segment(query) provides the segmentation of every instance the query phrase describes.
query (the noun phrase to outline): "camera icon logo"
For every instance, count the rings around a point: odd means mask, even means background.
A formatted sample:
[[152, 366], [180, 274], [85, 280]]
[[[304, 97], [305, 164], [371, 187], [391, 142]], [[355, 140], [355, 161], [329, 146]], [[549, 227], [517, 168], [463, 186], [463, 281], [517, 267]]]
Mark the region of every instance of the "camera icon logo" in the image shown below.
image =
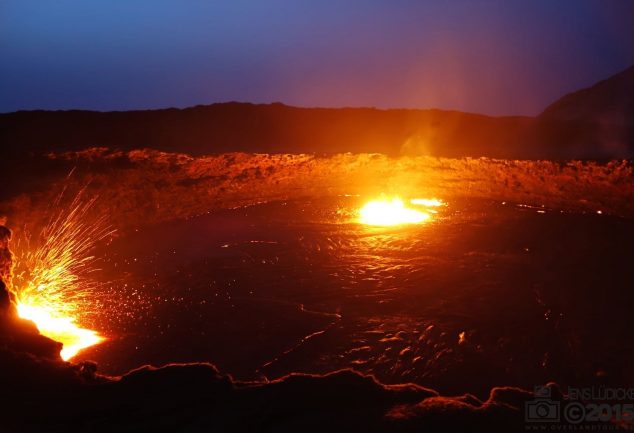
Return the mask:
[[560, 422], [560, 402], [551, 400], [551, 391], [549, 387], [539, 386], [534, 389], [535, 398], [533, 400], [525, 402], [525, 422]]

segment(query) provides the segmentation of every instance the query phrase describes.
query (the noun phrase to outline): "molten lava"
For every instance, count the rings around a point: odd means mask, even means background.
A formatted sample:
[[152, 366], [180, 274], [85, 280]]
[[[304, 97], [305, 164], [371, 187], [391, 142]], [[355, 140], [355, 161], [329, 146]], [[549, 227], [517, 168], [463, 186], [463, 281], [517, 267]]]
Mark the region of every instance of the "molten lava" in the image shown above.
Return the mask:
[[410, 200], [410, 203], [414, 205], [421, 205], [427, 207], [435, 207], [442, 206], [443, 204], [442, 200], [434, 199], [419, 198], [415, 198]]
[[95, 331], [81, 328], [73, 322], [76, 320], [72, 317], [57, 316], [55, 310], [51, 311], [45, 306], [37, 306], [21, 303], [17, 306], [19, 316], [23, 318], [34, 322], [41, 334], [63, 344], [63, 348], [60, 353], [61, 359], [68, 360], [75, 356], [81, 350], [99, 343], [105, 339]]
[[82, 203], [80, 193], [69, 207], [65, 208], [52, 218], [40, 234], [37, 245], [18, 245], [16, 253], [17, 261], [16, 274], [11, 284], [20, 317], [33, 321], [41, 334], [64, 344], [60, 355], [65, 360], [72, 358], [81, 350], [106, 340], [95, 331], [83, 328], [76, 323], [97, 310], [99, 305], [98, 284], [91, 279], [89, 274], [95, 271], [94, 264], [95, 259], [90, 253], [96, 242], [113, 233], [108, 228], [103, 217], [91, 219], [88, 211], [94, 203], [94, 199]]
[[403, 224], [413, 224], [420, 223], [430, 218], [429, 214], [415, 209], [407, 208], [402, 200], [398, 198], [394, 198], [391, 200], [378, 200], [367, 203], [359, 212], [360, 216], [359, 221], [363, 224], [377, 226], [391, 226]]

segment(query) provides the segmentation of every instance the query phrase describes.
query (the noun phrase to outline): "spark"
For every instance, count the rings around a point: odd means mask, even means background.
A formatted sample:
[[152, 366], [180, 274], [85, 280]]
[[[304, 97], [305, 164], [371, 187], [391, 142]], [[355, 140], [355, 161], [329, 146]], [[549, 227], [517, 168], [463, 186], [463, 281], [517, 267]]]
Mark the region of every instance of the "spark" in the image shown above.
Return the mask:
[[69, 360], [82, 350], [106, 340], [97, 331], [82, 328], [79, 323], [81, 318], [89, 315], [97, 309], [99, 297], [99, 284], [89, 276], [95, 271], [95, 258], [91, 253], [96, 243], [115, 232], [108, 227], [104, 215], [92, 219], [90, 211], [97, 197], [83, 201], [82, 196], [83, 189], [67, 208], [60, 204], [63, 192], [53, 206], [62, 210], [54, 214], [42, 230], [32, 248], [29, 238], [25, 245], [19, 245], [16, 252], [17, 262], [16, 274], [12, 283], [18, 314], [23, 318], [34, 322], [41, 334], [64, 344], [60, 355], [65, 360]]

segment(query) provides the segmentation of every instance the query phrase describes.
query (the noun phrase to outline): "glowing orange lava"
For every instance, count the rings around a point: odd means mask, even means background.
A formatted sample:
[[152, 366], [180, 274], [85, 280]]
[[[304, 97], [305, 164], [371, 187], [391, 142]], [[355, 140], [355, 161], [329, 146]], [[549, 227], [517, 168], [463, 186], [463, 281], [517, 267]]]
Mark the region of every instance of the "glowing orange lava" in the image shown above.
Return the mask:
[[391, 226], [403, 224], [413, 224], [420, 223], [430, 218], [429, 214], [418, 210], [405, 207], [404, 202], [399, 198], [394, 198], [391, 200], [377, 200], [368, 202], [359, 212], [359, 222], [363, 224], [375, 226]]
[[96, 242], [113, 233], [108, 228], [103, 217], [91, 219], [88, 212], [95, 200], [82, 202], [80, 193], [71, 205], [52, 218], [40, 234], [37, 245], [18, 245], [16, 253], [17, 266], [12, 288], [20, 317], [33, 321], [41, 334], [64, 344], [60, 355], [65, 360], [70, 359], [82, 350], [106, 340], [98, 332], [83, 328], [76, 322], [94, 312], [98, 305], [98, 284], [88, 276], [94, 271], [94, 258], [90, 253]]
[[75, 324], [75, 319], [71, 317], [56, 316], [56, 312], [50, 310], [45, 306], [37, 306], [21, 303], [19, 303], [17, 307], [20, 317], [34, 322], [41, 334], [63, 344], [63, 348], [60, 353], [63, 360], [68, 360], [75, 356], [81, 350], [99, 343], [103, 341], [104, 337], [100, 336], [96, 331], [84, 329]]
[[436, 207], [441, 206], [444, 204], [441, 200], [437, 199], [415, 198], [410, 200], [410, 203], [414, 205], [421, 205], [427, 207]]

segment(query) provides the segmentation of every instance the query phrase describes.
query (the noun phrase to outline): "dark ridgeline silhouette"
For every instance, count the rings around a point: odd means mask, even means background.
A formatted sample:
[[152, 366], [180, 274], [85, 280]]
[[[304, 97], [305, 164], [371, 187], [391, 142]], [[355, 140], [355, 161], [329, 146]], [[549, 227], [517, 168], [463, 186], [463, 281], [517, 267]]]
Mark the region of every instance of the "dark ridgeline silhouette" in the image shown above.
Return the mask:
[[380, 152], [392, 155], [417, 154], [452, 157], [539, 158], [615, 158], [630, 157], [634, 151], [634, 66], [589, 88], [567, 95], [550, 106], [539, 117], [494, 117], [453, 111], [396, 109], [384, 110], [369, 108], [296, 108], [277, 103], [262, 105], [232, 102], [190, 108], [119, 112], [69, 111], [28, 111], [0, 114], [0, 143], [4, 152], [19, 154], [78, 149], [95, 146], [130, 149], [147, 147], [166, 151], [190, 153], [196, 155], [238, 151], [251, 152], [298, 153]]
[[578, 157], [632, 157], [634, 153], [634, 65], [624, 71], [598, 83], [593, 86], [568, 94], [548, 107], [537, 117], [537, 138], [540, 143], [564, 156], [571, 155]]
[[67, 150], [96, 146], [130, 149], [147, 147], [166, 151], [190, 153], [196, 155], [237, 151], [267, 153], [311, 153], [378, 152], [390, 154], [421, 153], [448, 156], [472, 155], [477, 148], [481, 154], [509, 157], [520, 151], [515, 141], [535, 122], [532, 118], [518, 117], [495, 118], [481, 115], [439, 110], [381, 110], [369, 108], [302, 108], [287, 106], [280, 103], [258, 105], [247, 103], [228, 102], [190, 108], [119, 112], [65, 111], [30, 111], [0, 115], [0, 141], [14, 147], [36, 151]]

